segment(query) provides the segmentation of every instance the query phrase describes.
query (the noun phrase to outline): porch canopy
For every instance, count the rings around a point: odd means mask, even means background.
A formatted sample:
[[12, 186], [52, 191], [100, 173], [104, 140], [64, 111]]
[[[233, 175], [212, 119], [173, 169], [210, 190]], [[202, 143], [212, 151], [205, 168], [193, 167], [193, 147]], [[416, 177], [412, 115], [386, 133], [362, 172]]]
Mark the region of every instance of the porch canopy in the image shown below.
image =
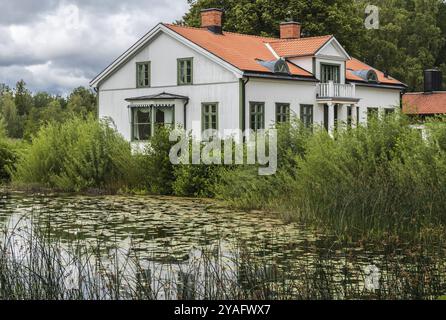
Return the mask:
[[135, 97], [124, 99], [131, 104], [129, 106], [130, 108], [135, 107], [175, 107], [176, 100], [188, 101], [190, 97], [163, 92], [159, 94]]
[[[177, 123], [183, 122], [184, 129], [186, 129], [186, 107], [189, 101], [189, 97], [163, 92], [159, 94], [134, 97], [125, 99], [128, 103], [129, 115], [131, 130], [131, 141], [136, 142], [142, 142], [149, 141], [151, 137], [153, 137], [158, 128], [168, 126], [174, 129]], [[183, 117], [182, 121], [177, 121], [176, 117], [180, 116], [183, 112]]]

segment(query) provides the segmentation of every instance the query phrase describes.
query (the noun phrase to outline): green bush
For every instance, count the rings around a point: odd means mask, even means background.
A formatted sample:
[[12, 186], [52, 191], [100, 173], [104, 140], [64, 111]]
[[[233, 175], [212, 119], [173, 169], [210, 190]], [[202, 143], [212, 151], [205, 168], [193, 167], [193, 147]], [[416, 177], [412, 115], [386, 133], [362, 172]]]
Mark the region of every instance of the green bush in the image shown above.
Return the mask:
[[404, 116], [398, 114], [382, 120], [373, 120], [366, 126], [350, 130], [339, 130], [332, 139], [325, 130], [314, 128], [312, 133], [298, 125], [279, 128], [279, 169], [275, 176], [259, 177], [256, 168], [251, 166], [239, 167], [234, 171], [224, 174], [217, 189], [217, 196], [227, 201], [232, 205], [246, 209], [264, 209], [278, 211], [288, 218], [301, 222], [310, 222], [340, 236], [350, 238], [380, 238], [389, 237], [407, 240], [424, 239], [434, 236], [442, 236], [446, 222], [444, 195], [446, 191], [446, 124], [444, 120], [439, 120], [428, 126], [428, 139], [424, 139], [418, 130], [413, 128]]
[[173, 188], [174, 194], [178, 196], [195, 197], [206, 197], [210, 198], [215, 196], [215, 187], [219, 180], [220, 175], [223, 170], [222, 166], [210, 165], [202, 165], [179, 165], [175, 166], [174, 175], [175, 173], [175, 180], [173, 184]]
[[259, 176], [258, 167], [249, 165], [241, 166], [236, 166], [234, 170], [226, 170], [222, 172], [220, 182], [216, 189], [216, 196], [221, 199], [225, 200], [231, 205], [245, 209], [266, 209], [275, 208], [281, 204], [284, 197], [290, 196], [292, 182], [295, 181], [297, 172], [297, 156], [305, 154], [306, 147], [308, 139], [311, 135], [312, 130], [304, 127], [300, 122], [295, 119], [290, 123], [277, 126], [278, 134], [278, 143], [277, 147], [278, 159], [278, 170], [276, 174], [272, 176]]
[[[199, 197], [215, 197], [215, 188], [220, 182], [221, 175], [228, 170], [232, 170], [232, 166], [225, 166], [213, 164], [212, 165], [198, 164], [192, 164], [192, 156], [193, 152], [192, 147], [192, 143], [189, 143], [189, 164], [179, 164], [174, 167], [175, 180], [173, 184], [173, 188], [174, 194], [178, 196]], [[203, 152], [204, 144], [200, 144], [196, 140], [193, 144], [200, 147], [200, 155]], [[221, 163], [224, 163], [224, 153], [221, 153]], [[224, 148], [222, 142], [222, 151]]]
[[175, 179], [174, 172], [174, 168], [170, 160], [169, 155], [170, 149], [175, 143], [169, 141], [171, 129], [161, 126], [156, 129], [154, 134], [146, 148], [144, 154], [138, 156], [138, 170], [140, 178], [140, 184], [142, 188], [153, 194], [170, 195], [174, 192], [172, 186]]
[[41, 128], [27, 151], [17, 164], [17, 171], [14, 175], [14, 180], [16, 184], [36, 185], [66, 191], [83, 191], [91, 189], [100, 189], [110, 191], [114, 191], [131, 183], [135, 176], [135, 167], [129, 143], [105, 122], [100, 122], [91, 117], [87, 119], [73, 118], [62, 124], [51, 123]]
[[14, 144], [3, 137], [0, 137], [0, 183], [10, 182], [11, 178], [11, 175], [14, 171], [16, 162], [18, 158], [17, 148]]
[[288, 203], [298, 217], [326, 225], [333, 231], [344, 236], [381, 238], [387, 236], [396, 236], [407, 239], [423, 237], [434, 228], [446, 223], [442, 195], [446, 190], [446, 180], [444, 179], [445, 155], [433, 141], [425, 141], [417, 130], [411, 128], [405, 118], [398, 114], [383, 121], [371, 121], [367, 127], [361, 127], [355, 130], [339, 132], [333, 140], [321, 132], [314, 135], [309, 141], [306, 155], [298, 160], [298, 179], [295, 180], [293, 196]]

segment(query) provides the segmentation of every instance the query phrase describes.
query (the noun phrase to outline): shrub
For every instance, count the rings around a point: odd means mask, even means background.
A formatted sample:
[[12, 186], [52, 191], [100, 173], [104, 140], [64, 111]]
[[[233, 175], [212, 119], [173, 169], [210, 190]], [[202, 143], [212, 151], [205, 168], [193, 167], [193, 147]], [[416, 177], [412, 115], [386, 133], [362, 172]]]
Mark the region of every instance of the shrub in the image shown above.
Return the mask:
[[278, 170], [276, 174], [272, 176], [259, 176], [257, 166], [238, 166], [233, 170], [226, 170], [221, 173], [221, 181], [216, 188], [216, 193], [218, 198], [228, 201], [231, 205], [247, 209], [265, 209], [274, 208], [280, 204], [283, 198], [290, 196], [290, 183], [296, 179], [297, 169], [297, 156], [305, 154], [307, 140], [312, 131], [304, 127], [301, 122], [295, 119], [291, 123], [287, 124], [277, 125], [278, 137], [278, 144], [277, 148], [278, 158]]
[[64, 191], [84, 191], [90, 189], [102, 189], [110, 191], [115, 191], [131, 182], [134, 177], [134, 165], [129, 143], [121, 136], [106, 122], [100, 122], [91, 117], [86, 120], [79, 118], [73, 118], [62, 124], [51, 123], [41, 128], [37, 135], [33, 140], [29, 149], [18, 163], [14, 179], [17, 184], [32, 184]]
[[164, 195], [170, 195], [174, 192], [172, 186], [175, 178], [174, 173], [174, 168], [170, 160], [169, 155], [170, 149], [175, 143], [169, 141], [169, 138], [171, 130], [169, 128], [160, 126], [155, 131], [155, 133], [150, 142], [147, 146], [143, 155], [138, 156], [138, 170], [140, 173], [142, 187], [150, 192], [150, 193]]
[[174, 194], [178, 196], [197, 197], [206, 197], [210, 198], [215, 196], [215, 187], [219, 180], [221, 173], [224, 169], [220, 166], [212, 165], [202, 165], [181, 165], [175, 166], [174, 175], [175, 173], [175, 180], [173, 184], [173, 188]]
[[222, 182], [218, 188], [217, 196], [228, 201], [232, 205], [246, 209], [264, 209], [278, 211], [295, 221], [309, 222], [345, 238], [382, 238], [390, 236], [394, 239], [417, 240], [443, 234], [446, 223], [446, 215], [444, 211], [444, 195], [446, 191], [446, 124], [443, 119], [428, 126], [428, 139], [424, 139], [418, 130], [412, 128], [404, 116], [398, 114], [382, 120], [373, 120], [366, 126], [350, 130], [339, 130], [332, 139], [325, 131], [314, 128], [313, 133], [303, 130], [301, 126], [279, 127], [279, 168], [276, 175], [267, 177], [259, 177], [254, 167], [242, 167], [223, 175]]

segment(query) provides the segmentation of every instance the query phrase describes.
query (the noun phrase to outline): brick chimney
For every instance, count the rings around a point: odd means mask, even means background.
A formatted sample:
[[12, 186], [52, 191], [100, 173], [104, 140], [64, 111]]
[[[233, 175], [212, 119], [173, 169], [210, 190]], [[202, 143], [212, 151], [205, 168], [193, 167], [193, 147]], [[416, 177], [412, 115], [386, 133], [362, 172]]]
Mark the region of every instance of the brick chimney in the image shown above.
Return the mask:
[[283, 39], [299, 39], [301, 36], [301, 25], [300, 23], [291, 21], [292, 22], [282, 22], [280, 25], [280, 38]]
[[215, 8], [211, 8], [209, 9], [205, 9], [201, 11], [201, 26], [202, 28], [206, 28], [210, 31], [216, 34], [222, 34], [222, 27], [224, 10]]

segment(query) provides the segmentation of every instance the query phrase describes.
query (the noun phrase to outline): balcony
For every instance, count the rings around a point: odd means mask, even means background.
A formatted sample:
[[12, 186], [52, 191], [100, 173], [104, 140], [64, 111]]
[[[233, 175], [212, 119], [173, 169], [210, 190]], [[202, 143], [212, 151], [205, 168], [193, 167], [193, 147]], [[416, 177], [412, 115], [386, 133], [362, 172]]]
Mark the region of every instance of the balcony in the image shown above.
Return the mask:
[[339, 84], [332, 81], [328, 83], [323, 83], [317, 84], [317, 100], [320, 101], [327, 102], [331, 101], [336, 102], [357, 102], [360, 100], [356, 98], [356, 89], [354, 84]]

